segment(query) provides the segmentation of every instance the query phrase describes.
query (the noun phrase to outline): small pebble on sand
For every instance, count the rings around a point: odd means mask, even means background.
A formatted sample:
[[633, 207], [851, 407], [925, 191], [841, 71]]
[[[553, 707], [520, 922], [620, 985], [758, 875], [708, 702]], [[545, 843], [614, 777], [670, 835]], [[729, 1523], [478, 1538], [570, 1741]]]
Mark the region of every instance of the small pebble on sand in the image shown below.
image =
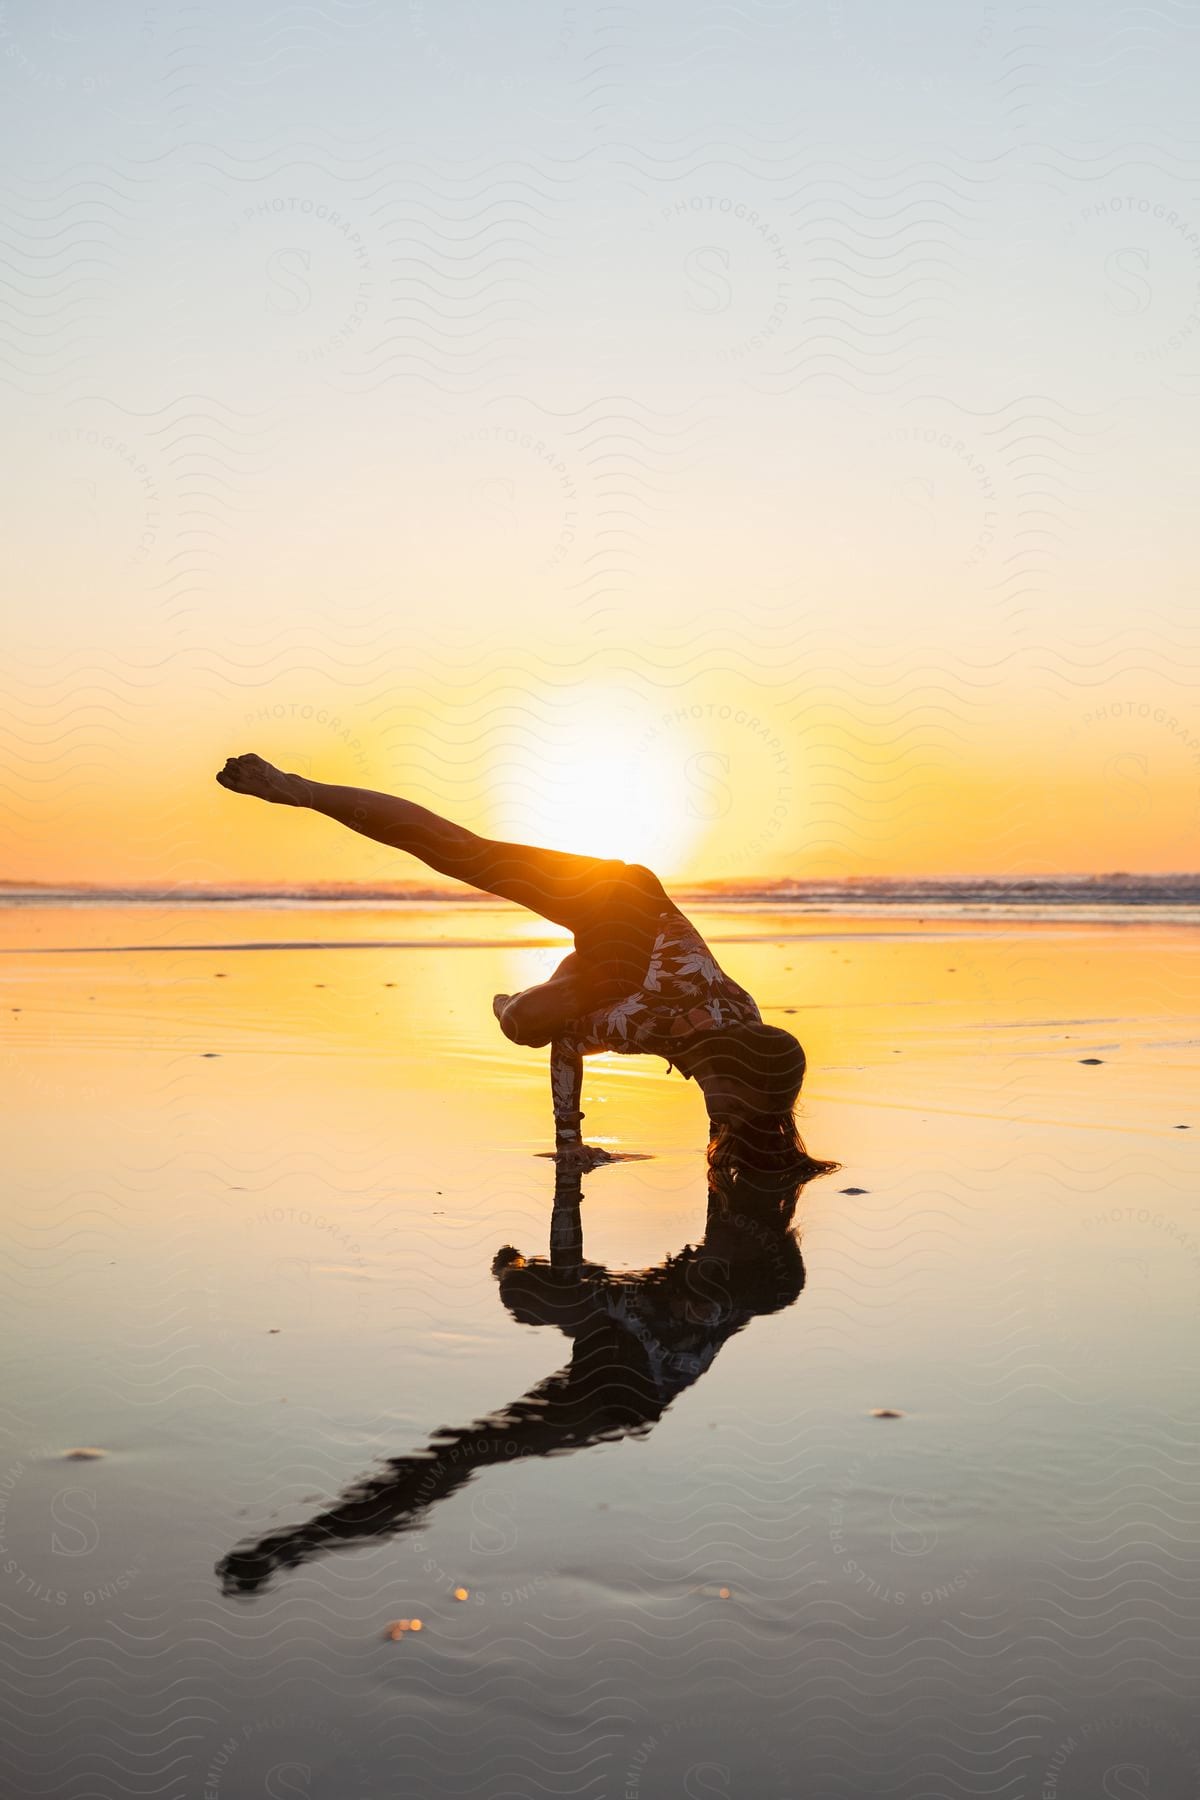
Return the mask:
[[103, 1449], [95, 1447], [76, 1447], [63, 1452], [63, 1460], [77, 1460], [81, 1461], [96, 1460], [103, 1458], [107, 1454]]
[[1079, 1059], [1081, 1064], [1094, 1066], [1102, 1064], [1104, 1059], [1093, 1057]]
[[884, 1408], [872, 1409], [870, 1416], [874, 1418], [885, 1419], [899, 1419], [905, 1416], [902, 1412], [894, 1409]]

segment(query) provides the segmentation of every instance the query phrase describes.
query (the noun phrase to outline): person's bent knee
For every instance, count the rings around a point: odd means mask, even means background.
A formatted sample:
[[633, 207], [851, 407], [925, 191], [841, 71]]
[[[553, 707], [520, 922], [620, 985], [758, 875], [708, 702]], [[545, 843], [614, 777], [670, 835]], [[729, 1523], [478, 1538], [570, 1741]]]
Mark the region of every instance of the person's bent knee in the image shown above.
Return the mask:
[[543, 1008], [534, 996], [529, 994], [520, 994], [512, 998], [504, 1009], [500, 1024], [505, 1036], [516, 1044], [526, 1047], [543, 1047], [551, 1041], [552, 1033], [547, 1027]]

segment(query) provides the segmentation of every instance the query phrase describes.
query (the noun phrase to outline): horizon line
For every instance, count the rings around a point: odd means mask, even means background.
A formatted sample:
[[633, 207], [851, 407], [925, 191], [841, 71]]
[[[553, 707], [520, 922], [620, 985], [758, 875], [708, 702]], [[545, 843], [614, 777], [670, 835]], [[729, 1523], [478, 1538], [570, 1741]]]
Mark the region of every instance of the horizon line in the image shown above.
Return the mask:
[[[199, 897], [237, 894], [286, 897], [307, 894], [345, 897], [448, 898], [471, 902], [503, 900], [498, 896], [465, 884], [399, 879], [344, 881], [227, 878], [208, 881], [133, 880], [53, 880], [0, 877], [0, 893], [167, 895]], [[774, 889], [810, 889], [823, 887], [981, 885], [1042, 887], [1049, 884], [1152, 883], [1200, 881], [1200, 871], [1187, 869], [1136, 871], [1117, 869], [1098, 871], [1015, 871], [882, 874], [751, 876], [701, 876], [679, 879], [668, 884], [681, 892], [708, 890], [769, 892]]]

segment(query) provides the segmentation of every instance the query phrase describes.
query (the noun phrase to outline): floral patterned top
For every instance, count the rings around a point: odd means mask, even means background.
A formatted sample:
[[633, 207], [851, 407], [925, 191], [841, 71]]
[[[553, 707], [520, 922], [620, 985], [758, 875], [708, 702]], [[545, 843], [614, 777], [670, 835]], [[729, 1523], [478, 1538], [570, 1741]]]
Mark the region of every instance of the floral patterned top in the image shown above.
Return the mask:
[[661, 910], [650, 960], [640, 987], [626, 996], [573, 1019], [553, 1042], [563, 1053], [579, 1056], [607, 1051], [660, 1054], [670, 1059], [672, 1046], [699, 1032], [762, 1021], [755, 1000], [722, 970], [699, 932], [673, 904]]

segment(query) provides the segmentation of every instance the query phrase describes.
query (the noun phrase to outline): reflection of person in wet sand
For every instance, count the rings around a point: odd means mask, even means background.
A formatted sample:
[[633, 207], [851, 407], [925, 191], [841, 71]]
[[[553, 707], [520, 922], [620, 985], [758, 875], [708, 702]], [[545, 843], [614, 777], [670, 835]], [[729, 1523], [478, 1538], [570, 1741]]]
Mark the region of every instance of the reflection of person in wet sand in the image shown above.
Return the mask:
[[764, 1023], [755, 1000], [721, 969], [699, 933], [667, 895], [657, 877], [642, 866], [485, 839], [407, 800], [357, 788], [327, 785], [280, 771], [253, 753], [229, 759], [216, 780], [233, 792], [323, 813], [363, 835], [415, 855], [435, 871], [523, 906], [573, 933], [575, 947], [549, 979], [516, 995], [495, 995], [493, 1009], [503, 1034], [518, 1045], [549, 1046], [558, 1160], [588, 1166], [606, 1155], [582, 1144], [580, 1104], [583, 1056], [604, 1051], [660, 1055], [700, 1087], [727, 1160], [762, 1167], [803, 1166], [805, 1154], [792, 1113], [806, 1072], [804, 1050], [790, 1033]]
[[805, 1283], [804, 1263], [792, 1222], [800, 1191], [808, 1178], [837, 1166], [813, 1161], [786, 1177], [711, 1169], [705, 1237], [651, 1270], [614, 1273], [583, 1258], [579, 1172], [559, 1169], [549, 1257], [526, 1257], [506, 1245], [492, 1264], [504, 1305], [523, 1324], [556, 1326], [573, 1341], [571, 1361], [519, 1399], [466, 1426], [442, 1429], [421, 1453], [391, 1460], [306, 1524], [273, 1533], [228, 1555], [218, 1567], [227, 1594], [249, 1594], [262, 1588], [276, 1569], [300, 1564], [333, 1550], [405, 1532], [423, 1523], [431, 1508], [488, 1468], [524, 1457], [546, 1457], [649, 1431], [672, 1402], [710, 1367], [723, 1344], [756, 1316], [781, 1310], [795, 1302]]

